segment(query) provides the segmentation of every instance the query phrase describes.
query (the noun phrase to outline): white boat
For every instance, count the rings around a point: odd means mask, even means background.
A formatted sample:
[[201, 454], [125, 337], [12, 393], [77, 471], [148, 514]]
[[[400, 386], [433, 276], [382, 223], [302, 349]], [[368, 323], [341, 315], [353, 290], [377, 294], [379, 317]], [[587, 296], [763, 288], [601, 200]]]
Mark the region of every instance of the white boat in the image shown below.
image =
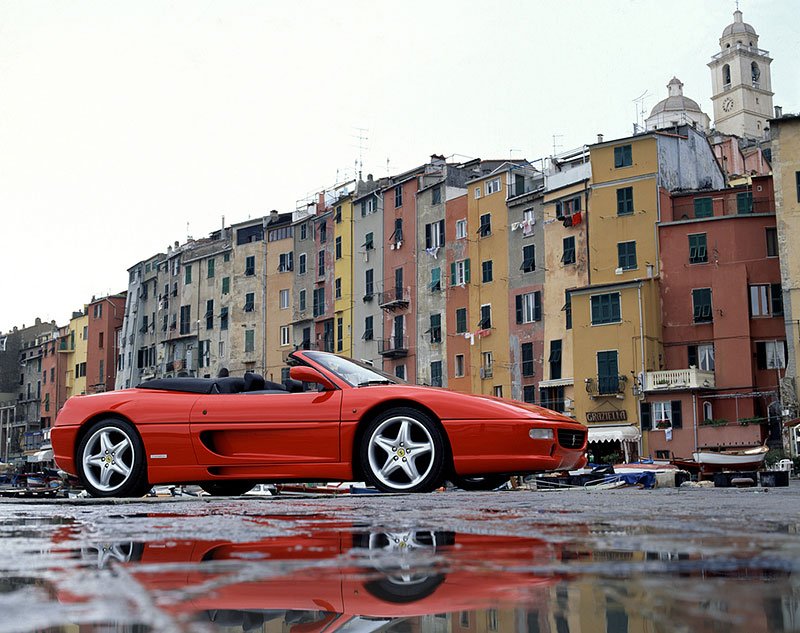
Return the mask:
[[769, 449], [766, 445], [753, 448], [739, 450], [717, 451], [700, 451], [692, 453], [694, 460], [706, 470], [732, 470], [737, 471], [752, 470], [756, 470], [761, 467]]

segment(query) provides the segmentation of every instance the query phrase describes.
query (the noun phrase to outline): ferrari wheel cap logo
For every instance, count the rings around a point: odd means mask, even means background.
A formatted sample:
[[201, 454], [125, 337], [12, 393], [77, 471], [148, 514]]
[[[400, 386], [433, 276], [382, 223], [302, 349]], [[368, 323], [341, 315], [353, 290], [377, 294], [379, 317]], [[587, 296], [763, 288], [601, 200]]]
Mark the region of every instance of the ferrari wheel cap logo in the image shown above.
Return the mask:
[[397, 455], [402, 458], [403, 457], [404, 457], [406, 453], [405, 449], [401, 448], [397, 450]]

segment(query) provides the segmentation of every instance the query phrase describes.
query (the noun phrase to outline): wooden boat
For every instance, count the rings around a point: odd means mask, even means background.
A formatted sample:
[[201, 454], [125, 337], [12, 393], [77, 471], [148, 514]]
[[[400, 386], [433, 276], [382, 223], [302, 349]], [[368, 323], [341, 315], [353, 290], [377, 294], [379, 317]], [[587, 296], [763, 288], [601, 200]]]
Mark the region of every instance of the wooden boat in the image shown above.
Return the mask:
[[712, 451], [706, 450], [694, 452], [693, 459], [701, 466], [702, 470], [707, 472], [720, 470], [741, 471], [747, 471], [758, 470], [763, 463], [769, 449], [766, 445], [758, 447], [740, 450]]

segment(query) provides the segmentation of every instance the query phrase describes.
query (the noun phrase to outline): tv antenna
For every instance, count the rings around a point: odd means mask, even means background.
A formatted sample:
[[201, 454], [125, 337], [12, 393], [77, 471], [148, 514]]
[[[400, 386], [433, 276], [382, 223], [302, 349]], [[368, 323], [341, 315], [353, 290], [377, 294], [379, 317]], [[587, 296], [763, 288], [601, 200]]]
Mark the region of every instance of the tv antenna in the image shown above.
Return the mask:
[[560, 143], [558, 143], [558, 139], [564, 138], [563, 137], [563, 135], [559, 134], [554, 134], [552, 135], [553, 145], [553, 156], [555, 156], [558, 152], [558, 148], [562, 147]]
[[368, 128], [354, 127], [355, 134], [353, 136], [357, 142], [358, 155], [357, 164], [357, 176], [358, 180], [361, 180], [363, 167], [363, 157], [364, 153], [367, 148], [368, 135], [369, 131]]
[[636, 121], [634, 125], [635, 130], [643, 129], [644, 127], [646, 111], [644, 103], [646, 99], [651, 97], [649, 90], [645, 90], [643, 93], [633, 100], [635, 107], [635, 111]]

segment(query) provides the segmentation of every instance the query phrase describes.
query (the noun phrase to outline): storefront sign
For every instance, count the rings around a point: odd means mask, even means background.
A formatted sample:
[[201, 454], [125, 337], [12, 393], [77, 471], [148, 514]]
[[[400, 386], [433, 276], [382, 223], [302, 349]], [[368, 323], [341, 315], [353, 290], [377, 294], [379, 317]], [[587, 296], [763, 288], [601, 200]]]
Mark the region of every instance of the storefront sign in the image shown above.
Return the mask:
[[612, 410], [610, 411], [603, 411], [587, 412], [587, 422], [592, 423], [617, 422], [622, 422], [627, 421], [627, 410]]

